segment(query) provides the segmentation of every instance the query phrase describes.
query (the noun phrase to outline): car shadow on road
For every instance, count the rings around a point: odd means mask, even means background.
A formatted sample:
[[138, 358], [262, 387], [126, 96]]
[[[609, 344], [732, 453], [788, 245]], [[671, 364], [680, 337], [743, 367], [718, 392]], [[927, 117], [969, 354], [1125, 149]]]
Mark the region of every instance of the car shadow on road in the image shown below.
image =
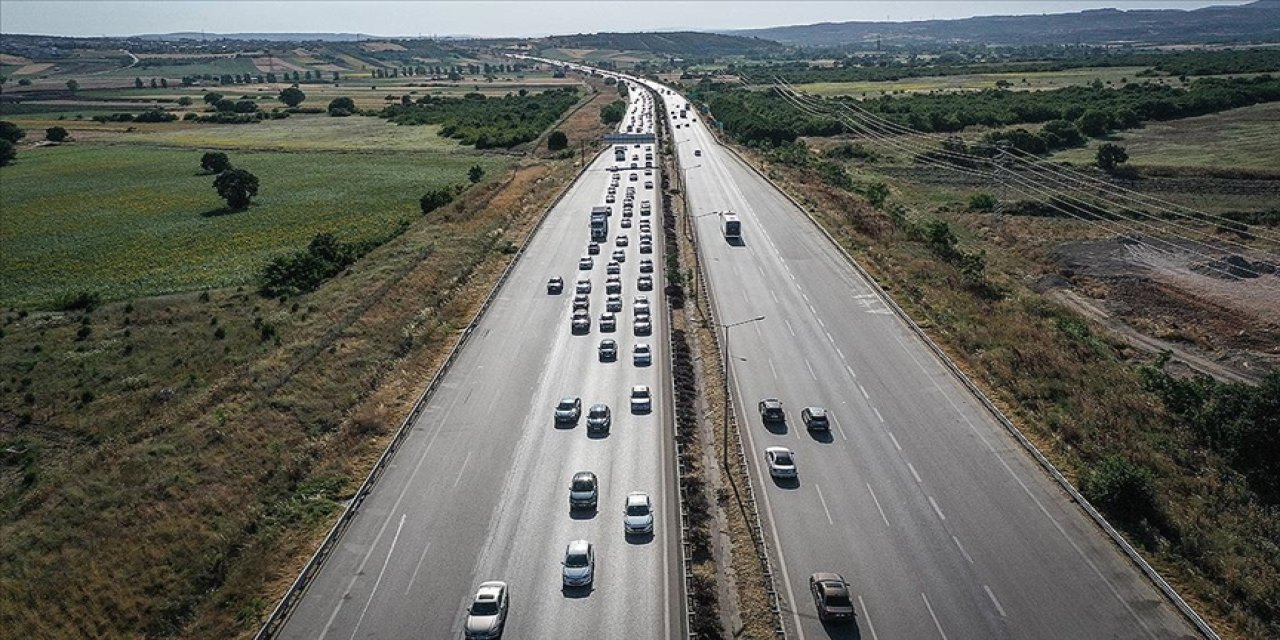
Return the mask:
[[594, 592], [594, 585], [590, 585], [581, 587], [562, 586], [562, 594], [565, 598], [578, 599], [589, 597]]
[[746, 245], [745, 240], [741, 237], [737, 238], [730, 238], [725, 241], [731, 246], [738, 247], [742, 247]]
[[628, 544], [638, 546], [647, 545], [653, 542], [655, 538], [654, 533], [638, 534], [629, 533], [623, 535]]
[[819, 443], [826, 444], [831, 444], [834, 440], [831, 432], [829, 431], [809, 431], [810, 438]]
[[558, 430], [574, 430], [577, 426], [577, 421], [571, 422], [567, 422], [563, 421], [553, 420], [554, 428]]
[[587, 438], [594, 440], [599, 440], [606, 439], [610, 435], [610, 431], [597, 431], [587, 430]]
[[783, 489], [792, 490], [800, 489], [801, 484], [799, 478], [782, 478], [774, 477], [773, 480], [776, 486]]
[[569, 509], [569, 515], [572, 520], [590, 520], [595, 518], [598, 514], [598, 509], [594, 507], [587, 509]]
[[859, 628], [856, 615], [852, 620], [835, 622], [823, 620], [810, 608], [808, 612], [800, 613], [799, 617], [808, 621], [816, 621], [820, 623], [827, 637], [836, 640], [861, 640], [863, 637]]
[[775, 435], [786, 435], [788, 432], [788, 424], [786, 420], [763, 421], [763, 423], [766, 430]]

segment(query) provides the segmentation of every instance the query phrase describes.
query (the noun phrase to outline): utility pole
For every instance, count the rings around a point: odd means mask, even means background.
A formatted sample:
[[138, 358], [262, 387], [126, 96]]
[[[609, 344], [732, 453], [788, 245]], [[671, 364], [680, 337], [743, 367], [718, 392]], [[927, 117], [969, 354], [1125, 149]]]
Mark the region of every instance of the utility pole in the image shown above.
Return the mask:
[[725, 402], [724, 406], [722, 432], [723, 452], [723, 464], [728, 470], [729, 458], [729, 444], [728, 440], [730, 403], [729, 381], [731, 362], [731, 353], [729, 349], [730, 328], [764, 320], [765, 316], [761, 315], [750, 319], [728, 324], [717, 324], [724, 331], [724, 361], [723, 392]]

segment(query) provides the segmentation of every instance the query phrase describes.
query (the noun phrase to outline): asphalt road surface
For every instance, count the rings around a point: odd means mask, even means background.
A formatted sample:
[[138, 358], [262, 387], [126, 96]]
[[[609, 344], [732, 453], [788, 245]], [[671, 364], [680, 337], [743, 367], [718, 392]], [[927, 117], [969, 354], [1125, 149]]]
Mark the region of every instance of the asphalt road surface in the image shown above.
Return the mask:
[[[619, 229], [620, 212], [610, 218], [610, 237], [590, 270], [577, 269], [589, 239], [589, 209], [602, 204], [615, 161], [612, 151], [599, 155], [545, 221], [505, 285], [341, 541], [306, 592], [280, 634], [281, 638], [318, 639], [461, 637], [466, 608], [481, 581], [500, 580], [509, 583], [512, 604], [504, 638], [680, 638], [684, 620], [671, 414], [668, 338], [662, 290], [660, 239], [651, 257], [638, 254], [639, 227]], [[607, 437], [588, 437], [584, 420], [570, 428], [553, 424], [553, 406], [564, 395], [581, 396], [585, 408], [600, 401], [613, 407], [613, 426]], [[597, 576], [592, 589], [562, 592], [560, 563], [568, 541], [585, 538], [596, 546]], [[624, 304], [615, 333], [601, 333], [598, 320], [605, 307], [605, 266], [618, 234], [630, 237], [621, 271]], [[636, 338], [632, 331], [632, 306], [642, 256], [654, 259], [654, 290], [648, 293], [653, 309], [654, 335]], [[624, 538], [622, 519], [624, 497], [635, 490], [650, 493], [657, 515], [654, 537]], [[579, 470], [595, 471], [600, 480], [600, 505], [594, 514], [569, 514], [568, 481]], [[590, 277], [592, 330], [583, 336], [570, 333], [571, 301], [578, 278]], [[648, 384], [655, 393], [653, 412], [634, 416], [627, 406], [631, 385]], [[649, 342], [654, 352], [653, 366], [634, 367], [630, 351], [636, 342]], [[615, 362], [600, 362], [596, 346], [605, 336], [617, 340], [621, 352]], [[637, 185], [637, 221], [640, 200], [657, 198], [643, 181], [629, 182], [624, 171], [621, 186]], [[545, 283], [551, 275], [565, 278], [565, 293], [548, 296]], [[641, 110], [641, 100], [633, 98], [626, 122]]]
[[[764, 315], [764, 320], [730, 328], [731, 379], [752, 473], [773, 545], [784, 605], [784, 621], [792, 638], [952, 639], [989, 638], [1198, 638], [1177, 611], [884, 303], [807, 218], [766, 181], [717, 144], [702, 122], [673, 117], [679, 158], [719, 321], [725, 325]], [[818, 620], [807, 582], [814, 572], [839, 572], [851, 585], [858, 620], [851, 626], [827, 626]], [[771, 445], [795, 451], [799, 481], [774, 481], [768, 473], [763, 452]], [[807, 404], [827, 407], [834, 422], [830, 436], [808, 434], [799, 416]], [[756, 403], [767, 396], [784, 401], [786, 424], [765, 427]], [[741, 217], [743, 242], [731, 246], [721, 234], [719, 211], [732, 211]], [[685, 102], [679, 95], [663, 95], [674, 117]]]

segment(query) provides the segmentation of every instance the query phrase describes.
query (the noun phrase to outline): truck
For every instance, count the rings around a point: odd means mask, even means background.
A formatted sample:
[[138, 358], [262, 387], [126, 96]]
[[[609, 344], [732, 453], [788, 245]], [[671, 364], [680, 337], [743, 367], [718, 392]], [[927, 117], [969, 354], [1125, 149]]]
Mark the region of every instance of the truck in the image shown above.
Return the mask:
[[590, 221], [591, 239], [597, 242], [603, 242], [608, 240], [608, 220], [611, 214], [612, 208], [607, 206], [601, 207], [597, 206], [592, 208]]
[[625, 146], [620, 145], [615, 147], [614, 151], [615, 153], [615, 161], [625, 161], [626, 157], [626, 152], [627, 150]]
[[737, 215], [730, 212], [722, 212], [720, 215], [722, 231], [726, 241], [733, 242], [741, 240], [741, 224], [740, 219]]

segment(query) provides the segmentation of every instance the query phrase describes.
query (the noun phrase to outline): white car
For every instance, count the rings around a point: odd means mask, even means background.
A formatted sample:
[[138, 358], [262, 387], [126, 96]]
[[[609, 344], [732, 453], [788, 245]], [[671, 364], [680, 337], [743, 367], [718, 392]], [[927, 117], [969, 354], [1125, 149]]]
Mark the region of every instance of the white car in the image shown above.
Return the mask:
[[642, 259], [640, 262], [640, 272], [643, 274], [648, 274], [653, 273], [654, 269], [653, 262], [651, 259]]
[[641, 535], [652, 534], [654, 530], [654, 516], [651, 502], [649, 496], [642, 492], [635, 492], [627, 495], [624, 511], [624, 531], [626, 535]]
[[590, 255], [582, 257], [579, 261], [578, 266], [580, 270], [589, 270], [593, 268], [594, 262], [593, 258]]
[[610, 312], [605, 312], [601, 314], [599, 321], [599, 327], [601, 332], [612, 332], [616, 330], [616, 317], [614, 313]]
[[789, 479], [797, 477], [797, 471], [793, 452], [785, 447], [768, 447], [765, 452], [770, 475], [775, 478], [785, 478]]
[[562, 562], [562, 570], [563, 586], [568, 587], [584, 587], [592, 584], [594, 577], [594, 549], [590, 542], [583, 540], [574, 540], [567, 545], [564, 558]]
[[651, 365], [652, 359], [652, 355], [650, 347], [647, 343], [636, 343], [633, 348], [633, 364], [636, 366], [647, 366]]
[[591, 281], [586, 279], [579, 279], [576, 284], [576, 293], [583, 294], [589, 294], [592, 289]]
[[464, 637], [469, 640], [498, 638], [502, 636], [509, 606], [508, 601], [508, 589], [506, 583], [499, 581], [489, 581], [481, 584], [476, 595], [468, 609], [468, 613], [464, 627]]
[[650, 390], [647, 385], [637, 385], [632, 387], [630, 399], [631, 409], [632, 413], [647, 413], [651, 411], [652, 405]]
[[624, 247], [628, 246], [629, 242], [627, 235], [617, 235], [615, 242], [616, 246], [620, 247]]
[[622, 311], [623, 302], [620, 295], [615, 294], [613, 295], [609, 295], [606, 300], [606, 310], [617, 313]]
[[650, 320], [646, 318], [644, 319], [637, 318], [634, 323], [634, 333], [638, 336], [644, 336], [651, 335], [652, 331], [652, 325]]
[[653, 289], [653, 281], [652, 276], [648, 275], [639, 275], [637, 286], [640, 291], [649, 291]]

